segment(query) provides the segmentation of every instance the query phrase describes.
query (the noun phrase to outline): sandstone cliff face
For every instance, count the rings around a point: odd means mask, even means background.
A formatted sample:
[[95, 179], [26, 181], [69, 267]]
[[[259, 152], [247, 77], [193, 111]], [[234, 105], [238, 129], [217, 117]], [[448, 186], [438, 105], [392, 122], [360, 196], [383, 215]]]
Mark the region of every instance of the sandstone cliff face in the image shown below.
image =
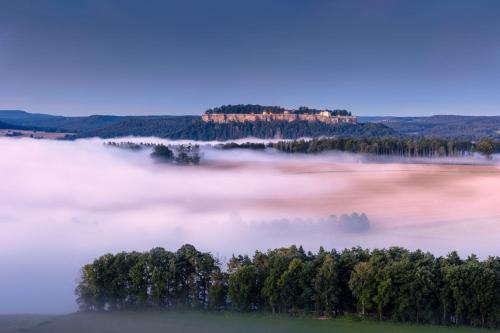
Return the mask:
[[313, 122], [321, 122], [331, 124], [348, 123], [357, 124], [357, 117], [353, 116], [330, 116], [319, 114], [304, 114], [282, 113], [277, 114], [206, 114], [202, 115], [202, 120], [206, 122], [224, 123], [231, 122], [242, 122], [249, 121], [247, 122], [264, 121], [286, 121], [290, 122], [298, 120]]

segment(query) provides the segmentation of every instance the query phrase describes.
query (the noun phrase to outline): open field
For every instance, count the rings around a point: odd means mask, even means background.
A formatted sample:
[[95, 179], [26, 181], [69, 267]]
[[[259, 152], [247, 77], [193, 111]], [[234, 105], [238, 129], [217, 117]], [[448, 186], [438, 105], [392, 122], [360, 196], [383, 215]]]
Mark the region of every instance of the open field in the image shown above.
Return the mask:
[[451, 328], [426, 325], [419, 326], [367, 321], [353, 321], [345, 319], [320, 320], [312, 319], [295, 319], [288, 317], [275, 317], [260, 315], [221, 314], [205, 313], [133, 312], [131, 313], [112, 313], [74, 314], [62, 316], [27, 316], [24, 323], [18, 315], [13, 321], [13, 316], [0, 316], [0, 333], [26, 332], [39, 333], [98, 333], [102, 332], [111, 333], [154, 333], [158, 332], [167, 333], [297, 333], [309, 332], [308, 333], [425, 333], [455, 332], [459, 333], [474, 332], [480, 332], [481, 330], [469, 328]]

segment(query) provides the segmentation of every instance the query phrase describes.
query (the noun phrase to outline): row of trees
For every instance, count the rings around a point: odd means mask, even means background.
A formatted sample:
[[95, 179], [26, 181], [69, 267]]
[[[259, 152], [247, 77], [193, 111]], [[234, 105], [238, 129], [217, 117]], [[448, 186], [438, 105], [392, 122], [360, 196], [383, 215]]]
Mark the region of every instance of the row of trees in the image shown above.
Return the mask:
[[469, 155], [476, 151], [489, 157], [494, 153], [500, 152], [500, 143], [488, 139], [484, 139], [478, 142], [466, 140], [460, 140], [436, 138], [413, 138], [391, 137], [354, 138], [344, 137], [338, 137], [336, 138], [328, 138], [308, 140], [282, 141], [269, 145], [280, 151], [291, 153], [315, 153], [334, 150], [356, 153], [366, 153], [380, 155], [392, 155], [408, 157], [453, 157]]
[[300, 247], [293, 246], [261, 252], [257, 251], [252, 258], [245, 255], [232, 256], [224, 271], [219, 260], [209, 253], [197, 251], [192, 245], [184, 245], [174, 253], [161, 248], [156, 248], [144, 253], [135, 252], [104, 255], [82, 268], [80, 281], [76, 289], [77, 301], [82, 310], [120, 310], [141, 307], [205, 309], [219, 310], [230, 309], [241, 311], [265, 311], [295, 314], [314, 314], [320, 316], [332, 316], [357, 313], [362, 316], [368, 316], [405, 322], [463, 325], [471, 325], [479, 327], [500, 327], [500, 257], [491, 257], [481, 262], [474, 255], [463, 260], [454, 252], [445, 257], [436, 257], [429, 253], [398, 248], [371, 251], [360, 248], [327, 251], [322, 248], [316, 253], [306, 252]]
[[216, 148], [225, 150], [234, 149], [245, 149], [258, 150], [262, 150], [266, 149], [266, 144], [262, 143], [247, 142], [243, 143], [228, 142], [223, 144], [216, 145]]
[[302, 106], [295, 110], [286, 110], [285, 108], [278, 106], [266, 106], [255, 104], [238, 104], [236, 105], [223, 105], [219, 107], [211, 108], [204, 112], [208, 114], [260, 114], [264, 112], [275, 113], [282, 113], [286, 111], [301, 114], [316, 114], [322, 111], [329, 111], [332, 115], [347, 116], [352, 116], [351, 112], [342, 109], [330, 110], [323, 110], [311, 108], [304, 106]]
[[211, 113], [220, 114], [249, 114], [253, 113], [256, 114], [260, 114], [264, 112], [264, 111], [274, 113], [282, 113], [286, 110], [282, 107], [278, 106], [266, 106], [255, 104], [242, 104], [232, 105], [223, 105], [219, 107], [211, 108], [204, 112], [207, 114], [213, 114]]
[[316, 114], [321, 112], [322, 111], [328, 111], [334, 116], [350, 116], [353, 114], [352, 113], [344, 109], [340, 109], [330, 110], [329, 109], [323, 110], [311, 108], [304, 106], [300, 106], [297, 110], [293, 110], [294, 113], [305, 114]]

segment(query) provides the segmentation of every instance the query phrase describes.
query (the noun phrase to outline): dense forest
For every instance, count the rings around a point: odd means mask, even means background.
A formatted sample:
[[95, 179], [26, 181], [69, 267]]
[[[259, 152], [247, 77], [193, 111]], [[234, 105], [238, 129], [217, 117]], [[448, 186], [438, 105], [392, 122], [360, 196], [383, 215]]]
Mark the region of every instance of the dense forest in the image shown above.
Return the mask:
[[109, 138], [129, 135], [142, 136], [154, 136], [172, 139], [184, 139], [208, 141], [217, 140], [221, 141], [232, 140], [250, 137], [263, 138], [272, 138], [295, 139], [303, 137], [336, 136], [359, 137], [382, 136], [396, 135], [395, 131], [381, 124], [341, 124], [333, 126], [328, 124], [319, 122], [297, 121], [290, 122], [286, 121], [268, 121], [217, 123], [194, 120], [190, 117], [185, 117], [181, 119], [131, 119], [108, 126], [102, 129], [89, 131], [76, 135], [75, 138], [96, 136], [103, 138]]
[[143, 308], [232, 310], [241, 311], [262, 311], [295, 315], [335, 316], [351, 314], [385, 320], [419, 323], [432, 323], [446, 325], [469, 325], [477, 327], [500, 327], [500, 257], [490, 257], [483, 261], [472, 255], [463, 260], [454, 252], [442, 258], [419, 250], [411, 251], [397, 247], [372, 251], [360, 248], [327, 251], [321, 247], [317, 253], [306, 252], [300, 247], [279, 248], [264, 252], [256, 251], [253, 257], [242, 255], [233, 255], [224, 270], [219, 259], [209, 253], [196, 250], [192, 245], [184, 245], [174, 253], [161, 248], [155, 248], [147, 252], [125, 252], [103, 255], [82, 268], [80, 281], [75, 291], [80, 309], [84, 311], [122, 310]]
[[469, 140], [461, 140], [434, 138], [411, 138], [399, 137], [369, 138], [330, 138], [307, 140], [283, 141], [269, 144], [269, 146], [283, 152], [292, 153], [315, 153], [334, 150], [355, 153], [366, 153], [378, 155], [392, 155], [406, 157], [459, 157], [469, 155], [475, 152], [480, 153], [488, 157], [495, 153], [500, 153], [500, 142], [489, 139], [484, 139], [478, 142], [474, 142]]
[[[211, 114], [249, 114], [253, 113], [256, 114], [260, 114], [264, 112], [264, 111], [272, 113], [283, 113], [286, 109], [282, 107], [278, 106], [267, 106], [252, 104], [240, 104], [236, 105], [225, 105], [209, 109], [204, 113]], [[351, 112], [344, 110], [323, 110], [311, 108], [304, 106], [302, 106], [295, 110], [286, 110], [293, 113], [302, 114], [316, 114], [322, 111], [329, 111], [332, 115], [347, 116], [352, 116]]]
[[170, 138], [175, 139], [191, 139], [208, 141], [213, 140], [218, 140], [223, 141], [250, 137], [263, 138], [272, 138], [295, 139], [303, 137], [335, 136], [358, 137], [386, 136], [395, 135], [393, 130], [381, 124], [339, 124], [334, 126], [324, 123], [319, 122], [297, 121], [290, 122], [284, 121], [256, 121], [258, 122], [230, 123], [211, 123], [197, 122], [193, 123], [191, 127], [185, 129], [181, 132], [174, 133]]

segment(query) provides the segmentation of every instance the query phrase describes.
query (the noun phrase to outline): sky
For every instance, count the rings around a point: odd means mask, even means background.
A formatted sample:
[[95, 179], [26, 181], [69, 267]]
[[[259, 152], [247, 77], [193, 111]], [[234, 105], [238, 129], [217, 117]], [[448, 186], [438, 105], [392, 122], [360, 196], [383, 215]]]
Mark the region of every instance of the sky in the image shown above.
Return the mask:
[[282, 106], [292, 108], [304, 105], [319, 108], [345, 108], [358, 115], [422, 115], [443, 114], [500, 115], [500, 0], [423, 0], [417, 1], [361, 0], [257, 0], [251, 1], [217, 0], [142, 1], [118, 0], [59, 1], [51, 0], [0, 0], [0, 109], [20, 109], [33, 112], [67, 115], [111, 114], [124, 115], [169, 114], [200, 114], [208, 108], [225, 104], [247, 103]]

